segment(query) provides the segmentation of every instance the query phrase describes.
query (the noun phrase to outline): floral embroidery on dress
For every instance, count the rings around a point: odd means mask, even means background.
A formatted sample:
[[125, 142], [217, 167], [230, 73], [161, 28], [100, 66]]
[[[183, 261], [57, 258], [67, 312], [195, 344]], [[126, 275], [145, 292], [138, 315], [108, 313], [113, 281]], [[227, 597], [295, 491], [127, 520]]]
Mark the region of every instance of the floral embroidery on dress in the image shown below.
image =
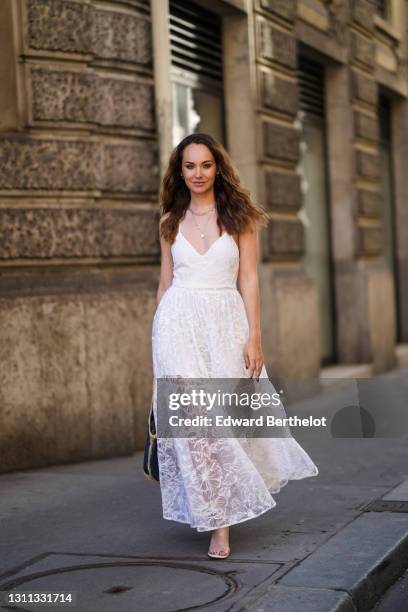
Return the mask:
[[[236, 285], [239, 266], [239, 250], [232, 236], [225, 233], [201, 256], [178, 231], [176, 241], [172, 244], [173, 268], [173, 283], [163, 295], [155, 313], [152, 326], [153, 384], [153, 408], [157, 419], [157, 378], [177, 376], [188, 378], [244, 378], [248, 376], [243, 355], [243, 349], [248, 337], [249, 329], [244, 303]], [[242, 522], [260, 515], [276, 506], [272, 493], [276, 493], [290, 481], [318, 475], [318, 468], [306, 452], [294, 438], [161, 438], [157, 438], [163, 515], [165, 519], [186, 523], [200, 531], [207, 531]], [[260, 377], [269, 377], [264, 365]]]

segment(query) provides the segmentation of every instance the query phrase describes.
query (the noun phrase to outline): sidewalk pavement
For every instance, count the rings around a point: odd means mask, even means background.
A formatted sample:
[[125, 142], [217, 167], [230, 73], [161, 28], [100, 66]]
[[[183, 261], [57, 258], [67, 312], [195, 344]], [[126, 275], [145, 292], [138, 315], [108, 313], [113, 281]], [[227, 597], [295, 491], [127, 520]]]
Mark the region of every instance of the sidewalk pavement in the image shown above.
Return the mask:
[[[163, 519], [159, 485], [146, 479], [142, 472], [142, 452], [131, 457], [106, 459], [0, 475], [0, 591], [73, 593], [74, 602], [72, 606], [23, 604], [19, 610], [58, 610], [64, 608], [81, 612], [128, 612], [141, 609], [152, 612], [200, 609], [217, 611], [292, 612], [342, 612], [369, 611], [382, 594], [408, 566], [408, 450], [406, 437], [362, 439], [312, 436], [304, 440], [292, 428], [292, 433], [314, 460], [320, 472], [317, 477], [290, 482], [274, 497], [278, 506], [256, 519], [233, 526], [230, 531], [232, 555], [226, 560], [210, 560], [207, 556], [209, 533], [198, 532], [185, 525]], [[402, 391], [401, 397], [408, 398], [407, 369], [384, 374], [385, 382]], [[4, 605], [0, 609], [15, 609]]]

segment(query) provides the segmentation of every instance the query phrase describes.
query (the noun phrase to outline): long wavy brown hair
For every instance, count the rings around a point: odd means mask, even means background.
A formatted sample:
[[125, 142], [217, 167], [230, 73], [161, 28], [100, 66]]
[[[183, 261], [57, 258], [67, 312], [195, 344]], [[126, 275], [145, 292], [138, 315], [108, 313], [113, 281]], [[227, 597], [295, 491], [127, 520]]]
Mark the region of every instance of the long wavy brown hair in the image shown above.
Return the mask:
[[163, 179], [160, 194], [160, 217], [169, 212], [168, 217], [161, 222], [160, 235], [172, 245], [176, 236], [179, 224], [190, 202], [190, 191], [181, 176], [183, 152], [186, 146], [193, 143], [206, 145], [213, 155], [219, 175], [215, 179], [214, 186], [215, 202], [217, 213], [217, 223], [221, 232], [223, 225], [229, 234], [241, 233], [255, 223], [265, 226], [269, 220], [269, 216], [266, 210], [252, 201], [249, 191], [241, 185], [239, 176], [233, 164], [229, 155], [222, 145], [209, 135], [204, 133], [195, 133], [187, 136], [174, 148], [170, 156], [168, 166]]

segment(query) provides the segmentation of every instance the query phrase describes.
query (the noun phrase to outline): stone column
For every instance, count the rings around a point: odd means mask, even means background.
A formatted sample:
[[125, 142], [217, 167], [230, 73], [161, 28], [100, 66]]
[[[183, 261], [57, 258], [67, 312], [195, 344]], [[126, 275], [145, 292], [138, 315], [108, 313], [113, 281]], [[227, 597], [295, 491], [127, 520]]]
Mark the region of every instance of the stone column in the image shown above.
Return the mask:
[[[260, 193], [261, 200], [271, 213], [271, 219], [262, 244], [262, 265], [260, 269], [262, 288], [263, 337], [272, 362], [266, 363], [271, 375], [282, 377], [317, 377], [320, 365], [320, 348], [317, 293], [314, 283], [305, 273], [301, 260], [304, 250], [303, 226], [298, 215], [301, 204], [300, 177], [297, 171], [299, 159], [299, 132], [296, 128], [298, 102], [295, 24], [297, 15], [297, 2], [293, 0], [282, 2], [271, 0], [257, 0], [254, 11], [258, 91], [258, 103], [257, 122]], [[299, 360], [299, 350], [303, 356]]]
[[[146, 419], [151, 393], [150, 325], [154, 308], [160, 250], [157, 229], [158, 157], [153, 95], [153, 79], [149, 4], [143, 1], [112, 2], [52, 0], [2, 0], [0, 14], [5, 35], [1, 40], [2, 72], [0, 138], [0, 290], [1, 396], [0, 469], [4, 471], [81, 459], [130, 453], [144, 444]], [[4, 73], [4, 57], [8, 72]]]
[[[381, 220], [381, 210], [378, 141], [379, 136], [377, 110], [378, 94], [374, 71], [375, 65], [375, 48], [373, 14], [372, 4], [366, 0], [360, 0], [352, 5], [350, 32], [350, 67], [353, 139], [352, 155], [353, 167], [353, 188], [355, 223], [355, 252], [356, 280], [358, 284], [358, 300], [354, 317], [358, 318], [358, 342], [352, 348], [342, 340], [348, 337], [346, 328], [352, 320], [351, 312], [339, 311], [340, 317], [343, 317], [344, 336], [339, 339], [339, 345], [347, 361], [360, 361], [372, 363], [374, 374], [392, 368], [395, 363], [395, 307], [393, 295], [393, 280], [382, 259], [383, 249], [383, 234]], [[343, 302], [349, 303], [351, 298], [344, 296]]]

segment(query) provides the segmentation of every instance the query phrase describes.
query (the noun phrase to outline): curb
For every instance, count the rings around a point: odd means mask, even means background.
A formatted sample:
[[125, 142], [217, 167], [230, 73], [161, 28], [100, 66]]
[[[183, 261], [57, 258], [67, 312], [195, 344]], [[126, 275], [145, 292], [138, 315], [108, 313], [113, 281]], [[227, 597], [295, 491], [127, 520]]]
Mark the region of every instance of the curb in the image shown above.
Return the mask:
[[304, 612], [369, 612], [383, 594], [408, 567], [408, 479], [375, 502], [368, 504], [362, 513], [272, 585], [268, 589], [251, 607], [252, 612], [265, 612], [269, 610], [279, 610], [279, 612], [293, 612], [300, 609]]

